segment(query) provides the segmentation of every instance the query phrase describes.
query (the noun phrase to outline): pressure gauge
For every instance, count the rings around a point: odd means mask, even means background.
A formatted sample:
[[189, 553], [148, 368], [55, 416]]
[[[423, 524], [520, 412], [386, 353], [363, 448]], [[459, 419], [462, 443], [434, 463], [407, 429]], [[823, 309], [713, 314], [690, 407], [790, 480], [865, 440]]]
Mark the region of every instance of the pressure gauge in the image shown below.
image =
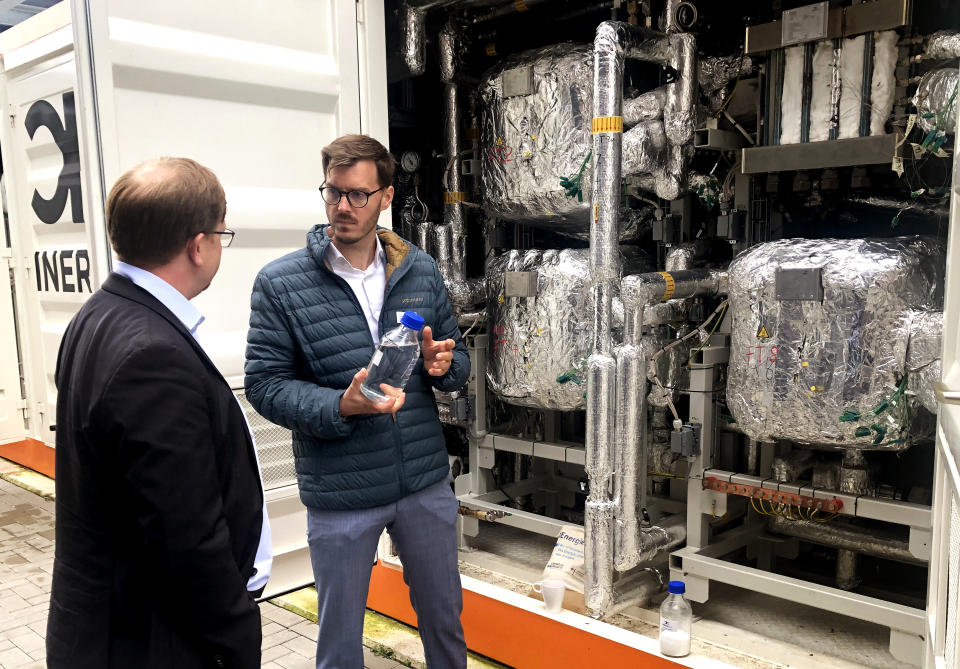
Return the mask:
[[414, 173], [419, 169], [421, 161], [419, 154], [414, 151], [405, 151], [401, 157], [401, 166], [404, 171], [408, 173]]

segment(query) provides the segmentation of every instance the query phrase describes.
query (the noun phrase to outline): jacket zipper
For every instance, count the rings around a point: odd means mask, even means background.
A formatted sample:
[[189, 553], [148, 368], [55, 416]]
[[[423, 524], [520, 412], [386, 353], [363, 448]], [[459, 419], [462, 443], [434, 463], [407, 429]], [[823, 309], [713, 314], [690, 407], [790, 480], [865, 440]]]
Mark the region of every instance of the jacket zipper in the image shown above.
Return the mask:
[[[402, 448], [400, 442], [400, 431], [396, 414], [392, 414], [392, 418], [394, 441], [394, 448], [397, 458], [399, 482], [402, 496], [406, 496], [409, 492], [406, 482]], [[395, 270], [385, 285], [383, 303], [378, 325], [381, 333], [383, 333], [385, 308], [390, 289], [399, 281], [398, 271], [406, 264], [406, 260]], [[324, 264], [320, 263], [321, 267], [345, 288], [363, 319], [365, 320], [365, 315], [358, 299], [349, 284]], [[374, 352], [377, 345], [371, 333], [371, 341]], [[404, 274], [408, 271], [404, 268]]]

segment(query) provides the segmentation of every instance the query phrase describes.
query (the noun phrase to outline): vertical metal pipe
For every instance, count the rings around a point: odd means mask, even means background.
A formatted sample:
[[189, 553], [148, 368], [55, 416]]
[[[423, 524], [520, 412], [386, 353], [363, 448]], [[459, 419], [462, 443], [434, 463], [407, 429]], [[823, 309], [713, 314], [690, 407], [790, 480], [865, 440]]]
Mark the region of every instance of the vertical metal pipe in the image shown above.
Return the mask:
[[444, 195], [444, 223], [450, 226], [451, 247], [450, 266], [450, 275], [445, 277], [448, 281], [461, 282], [465, 279], [465, 269], [464, 260], [466, 256], [461, 182], [459, 164], [460, 141], [459, 136], [459, 120], [458, 87], [454, 80], [456, 73], [456, 58], [459, 36], [449, 23], [440, 31], [439, 44], [441, 59], [441, 76], [444, 83], [445, 137], [446, 177], [447, 191]]
[[586, 448], [586, 467], [590, 482], [590, 492], [585, 506], [586, 564], [585, 598], [588, 609], [597, 612], [607, 611], [613, 601], [613, 548], [612, 450], [614, 442], [614, 424], [616, 363], [612, 355], [611, 335], [612, 301], [620, 271], [617, 249], [617, 229], [619, 208], [622, 128], [622, 80], [624, 56], [620, 23], [604, 22], [597, 29], [594, 46], [594, 116], [592, 194], [593, 199], [589, 257], [594, 329], [591, 354], [588, 361]]
[[425, 70], [425, 27], [426, 11], [423, 7], [405, 7], [402, 27], [403, 35], [403, 54], [404, 62], [411, 75], [420, 76]]
[[857, 553], [846, 549], [838, 549], [837, 553], [836, 574], [836, 584], [839, 589], [846, 590], [851, 590], [859, 584], [860, 580], [858, 576], [858, 566], [859, 558]]
[[616, 467], [614, 479], [616, 510], [614, 546], [614, 566], [619, 572], [629, 569], [637, 564], [640, 524], [639, 513], [645, 502], [647, 455], [643, 446], [646, 426], [646, 356], [641, 346], [641, 331], [644, 306], [624, 303], [624, 344], [616, 348], [616, 390], [617, 398], [615, 459]]

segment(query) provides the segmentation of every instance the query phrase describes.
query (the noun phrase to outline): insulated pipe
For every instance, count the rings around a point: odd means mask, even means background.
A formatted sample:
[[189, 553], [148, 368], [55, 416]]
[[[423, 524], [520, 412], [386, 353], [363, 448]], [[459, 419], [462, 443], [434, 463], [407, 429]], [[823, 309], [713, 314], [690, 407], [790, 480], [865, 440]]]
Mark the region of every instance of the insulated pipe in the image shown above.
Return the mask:
[[798, 538], [808, 542], [889, 560], [913, 564], [925, 564], [925, 561], [919, 559], [910, 552], [908, 541], [892, 533], [874, 529], [868, 530], [845, 524], [835, 523], [822, 523], [799, 520], [793, 521], [777, 516], [769, 518], [768, 527], [770, 532]]
[[858, 575], [858, 554], [852, 551], [841, 549], [837, 551], [837, 558], [835, 576], [837, 588], [843, 590], [852, 590], [860, 584], [860, 579]]
[[622, 120], [622, 93], [624, 58], [629, 57], [665, 64], [673, 63], [672, 40], [664, 35], [624, 23], [604, 22], [598, 26], [594, 44], [594, 68], [592, 214], [589, 257], [593, 327], [592, 352], [587, 362], [586, 469], [590, 482], [590, 490], [585, 507], [586, 560], [585, 599], [587, 608], [596, 612], [606, 612], [614, 602], [613, 571], [614, 556], [613, 523], [615, 504], [613, 497], [613, 465], [615, 437], [616, 365], [611, 343], [612, 303], [620, 273], [617, 232], [620, 194], [623, 129]]
[[925, 50], [925, 55], [930, 58], [939, 59], [951, 59], [960, 57], [960, 32], [943, 30], [936, 32], [930, 37]]
[[465, 277], [464, 259], [466, 255], [462, 201], [465, 197], [462, 193], [458, 158], [460, 149], [459, 132], [458, 87], [454, 80], [456, 72], [455, 52], [458, 47], [457, 41], [459, 37], [449, 23], [441, 30], [439, 38], [441, 76], [444, 83], [445, 131], [445, 155], [448, 161], [447, 178], [447, 191], [444, 195], [444, 221], [449, 227], [451, 241], [450, 274], [444, 277], [449, 281], [463, 281]]
[[667, 145], [662, 122], [658, 120], [649, 120], [637, 124], [623, 135], [622, 146], [622, 173], [626, 176], [643, 173], [653, 173], [666, 163], [665, 152]]
[[426, 8], [409, 6], [405, 7], [402, 26], [403, 36], [403, 57], [405, 65], [412, 76], [420, 76], [425, 70], [425, 34]]
[[636, 565], [639, 552], [639, 512], [645, 505], [647, 458], [645, 443], [647, 404], [647, 380], [646, 365], [654, 347], [642, 339], [642, 326], [644, 306], [624, 303], [624, 344], [616, 348], [616, 429], [614, 489], [615, 510], [614, 565], [618, 571], [624, 571]]
[[624, 127], [632, 127], [643, 121], [661, 119], [666, 101], [667, 87], [662, 85], [661, 87], [648, 91], [636, 97], [624, 100], [622, 112]]
[[626, 305], [627, 300], [648, 305], [667, 300], [703, 296], [713, 296], [726, 294], [727, 280], [725, 272], [707, 269], [691, 269], [672, 272], [653, 272], [625, 277], [621, 283], [621, 298]]

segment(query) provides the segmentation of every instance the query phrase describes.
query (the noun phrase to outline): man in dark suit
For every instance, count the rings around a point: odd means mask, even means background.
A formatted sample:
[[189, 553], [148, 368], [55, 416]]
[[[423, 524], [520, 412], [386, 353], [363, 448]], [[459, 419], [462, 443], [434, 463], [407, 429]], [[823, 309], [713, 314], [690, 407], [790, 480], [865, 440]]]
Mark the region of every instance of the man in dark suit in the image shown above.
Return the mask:
[[260, 613], [254, 598], [262, 591], [270, 568], [270, 540], [255, 449], [242, 410], [227, 383], [194, 338], [203, 317], [189, 301], [208, 287], [234, 234], [224, 227], [226, 205], [223, 188], [211, 171], [189, 159], [161, 158], [138, 166], [118, 179], [107, 200], [107, 227], [117, 258], [115, 270], [72, 320], [63, 337], [57, 367], [56, 548], [47, 636], [47, 660], [49, 668], [149, 668], [260, 667]]

